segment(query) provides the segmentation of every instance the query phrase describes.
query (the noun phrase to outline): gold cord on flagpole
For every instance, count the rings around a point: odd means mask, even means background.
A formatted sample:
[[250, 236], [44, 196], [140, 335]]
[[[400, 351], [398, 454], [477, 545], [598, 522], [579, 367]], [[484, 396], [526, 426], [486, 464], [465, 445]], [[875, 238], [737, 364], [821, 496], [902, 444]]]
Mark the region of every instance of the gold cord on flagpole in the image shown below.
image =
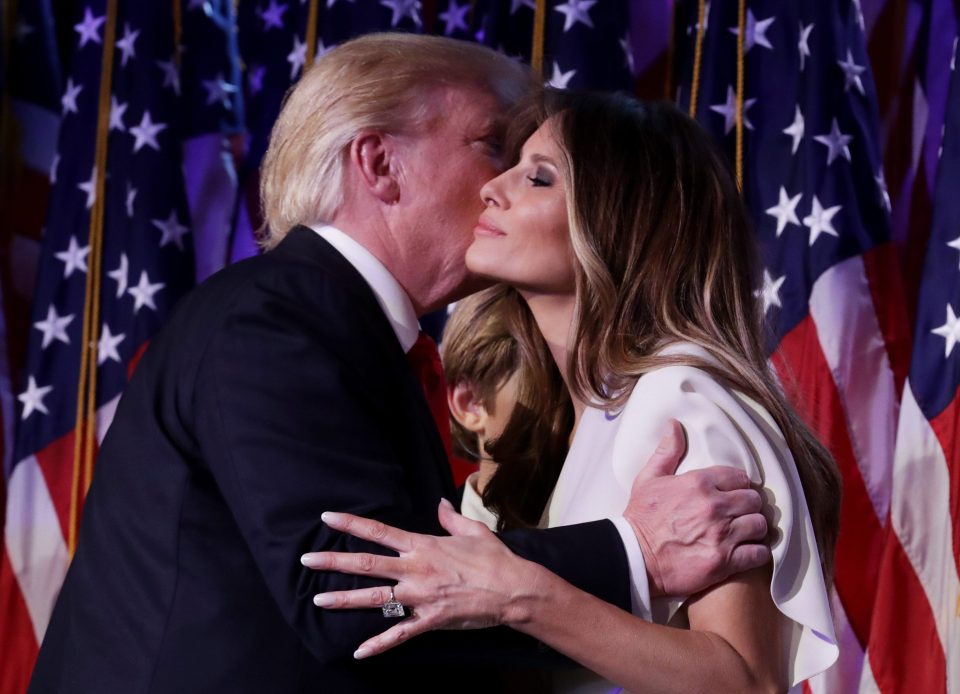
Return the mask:
[[695, 119], [696, 117], [702, 57], [702, 48], [705, 30], [706, 12], [706, 7], [705, 0], [699, 0], [698, 5], [698, 13], [697, 32], [695, 46], [694, 60], [689, 109], [689, 115]]
[[91, 213], [88, 246], [86, 285], [77, 404], [77, 418], [74, 430], [74, 463], [68, 545], [71, 558], [76, 550], [77, 532], [82, 501], [92, 479], [95, 451], [96, 411], [97, 357], [100, 315], [100, 273], [105, 212], [105, 183], [106, 179], [112, 75], [116, 30], [117, 0], [107, 0], [107, 7], [102, 56], [94, 162], [95, 176], [95, 195]]
[[310, 0], [308, 14], [305, 40], [307, 44], [307, 48], [304, 72], [311, 67], [314, 62], [316, 56], [317, 38], [317, 26], [319, 10], [318, 4], [318, 0]]
[[534, 71], [541, 79], [545, 79], [544, 66], [544, 44], [546, 17], [546, 0], [536, 0], [534, 15], [534, 22], [531, 53], [531, 66]]
[[736, 156], [735, 163], [736, 181], [738, 189], [742, 191], [743, 183], [743, 164], [744, 134], [743, 130], [744, 120], [744, 55], [746, 17], [745, 12], [746, 4], [745, 0], [739, 0], [738, 15], [737, 58], [736, 121]]
[[179, 70], [181, 58], [181, 50], [183, 29], [182, 6], [182, 0], [172, 0], [173, 8], [174, 34], [174, 58], [176, 66]]

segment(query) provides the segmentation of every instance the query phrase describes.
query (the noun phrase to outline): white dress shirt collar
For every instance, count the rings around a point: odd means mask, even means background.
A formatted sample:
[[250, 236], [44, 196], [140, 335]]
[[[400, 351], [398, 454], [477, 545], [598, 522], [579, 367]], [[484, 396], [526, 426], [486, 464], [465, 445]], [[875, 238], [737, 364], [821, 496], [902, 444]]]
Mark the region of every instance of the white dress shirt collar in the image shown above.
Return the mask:
[[377, 301], [391, 325], [404, 352], [410, 351], [419, 336], [420, 328], [414, 307], [409, 297], [395, 278], [379, 260], [358, 242], [340, 230], [330, 225], [319, 225], [310, 227], [321, 237], [333, 246], [358, 272], [372, 289]]

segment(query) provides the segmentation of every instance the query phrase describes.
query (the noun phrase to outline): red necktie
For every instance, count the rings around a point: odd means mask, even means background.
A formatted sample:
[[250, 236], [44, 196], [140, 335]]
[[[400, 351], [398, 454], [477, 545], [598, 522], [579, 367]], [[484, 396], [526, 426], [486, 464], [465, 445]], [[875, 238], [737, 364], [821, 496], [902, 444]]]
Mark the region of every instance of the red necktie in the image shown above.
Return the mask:
[[415, 375], [420, 382], [436, 426], [440, 434], [448, 460], [451, 466], [456, 486], [462, 484], [466, 477], [474, 468], [467, 463], [454, 457], [451, 450], [451, 440], [445, 378], [439, 353], [436, 344], [429, 335], [421, 331], [416, 342], [406, 355]]

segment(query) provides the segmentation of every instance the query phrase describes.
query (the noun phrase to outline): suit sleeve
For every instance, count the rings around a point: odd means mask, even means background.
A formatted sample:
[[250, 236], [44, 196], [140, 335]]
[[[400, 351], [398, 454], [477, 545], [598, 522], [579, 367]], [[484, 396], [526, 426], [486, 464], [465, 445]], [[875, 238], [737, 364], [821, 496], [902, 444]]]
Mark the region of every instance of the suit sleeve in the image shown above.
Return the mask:
[[[209, 467], [282, 614], [318, 659], [325, 662], [349, 657], [358, 644], [385, 628], [379, 611], [320, 611], [311, 604], [314, 593], [383, 584], [383, 580], [307, 570], [298, 562], [301, 553], [317, 550], [387, 552], [366, 542], [331, 531], [319, 519], [326, 510], [350, 512], [411, 529], [441, 532], [434, 518], [435, 508], [414, 508], [410, 493], [411, 453], [400, 449], [386, 424], [395, 413], [385, 409], [378, 364], [358, 363], [370, 351], [361, 349], [352, 334], [362, 331], [362, 317], [352, 315], [333, 291], [316, 299], [319, 304], [303, 306], [287, 298], [291, 292], [266, 290], [246, 293], [214, 333], [200, 359], [193, 404], [195, 433], [204, 463]], [[613, 525], [605, 521], [574, 528], [506, 534], [504, 541], [518, 554], [539, 563], [604, 599], [629, 605], [626, 562], [622, 545]]]

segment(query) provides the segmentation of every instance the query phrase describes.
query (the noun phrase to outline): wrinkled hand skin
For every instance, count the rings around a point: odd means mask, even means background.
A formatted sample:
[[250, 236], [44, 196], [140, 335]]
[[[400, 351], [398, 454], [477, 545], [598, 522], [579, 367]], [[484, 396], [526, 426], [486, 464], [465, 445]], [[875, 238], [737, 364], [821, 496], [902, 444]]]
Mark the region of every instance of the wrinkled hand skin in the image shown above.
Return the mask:
[[759, 491], [753, 488], [747, 475], [742, 470], [720, 466], [674, 475], [686, 449], [684, 433], [679, 421], [671, 420], [671, 428], [634, 482], [629, 503], [623, 514], [633, 529], [643, 554], [649, 578], [651, 596], [687, 596], [699, 593], [734, 574], [762, 566], [771, 560], [770, 548], [763, 543], [767, 533], [767, 521], [762, 513], [763, 501]]

